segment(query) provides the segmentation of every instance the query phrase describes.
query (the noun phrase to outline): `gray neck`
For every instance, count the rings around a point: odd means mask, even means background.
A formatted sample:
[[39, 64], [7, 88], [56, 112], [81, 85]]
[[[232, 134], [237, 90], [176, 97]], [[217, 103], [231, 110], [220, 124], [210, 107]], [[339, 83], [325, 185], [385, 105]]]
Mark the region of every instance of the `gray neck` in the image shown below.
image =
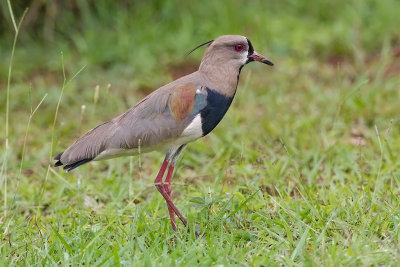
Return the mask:
[[232, 64], [228, 64], [231, 62], [226, 62], [223, 64], [208, 63], [207, 59], [203, 59], [200, 65], [199, 69], [199, 73], [202, 77], [205, 82], [206, 82], [206, 86], [230, 98], [234, 96], [236, 91], [237, 86], [240, 72], [240, 68]]

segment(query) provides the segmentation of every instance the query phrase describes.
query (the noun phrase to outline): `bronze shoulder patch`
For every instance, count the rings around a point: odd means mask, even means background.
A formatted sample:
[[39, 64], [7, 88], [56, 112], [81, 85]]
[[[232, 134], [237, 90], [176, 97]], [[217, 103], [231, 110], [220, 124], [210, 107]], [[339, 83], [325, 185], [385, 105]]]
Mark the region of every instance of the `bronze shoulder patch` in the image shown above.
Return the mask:
[[172, 116], [176, 122], [182, 121], [186, 116], [190, 114], [193, 109], [195, 100], [196, 90], [195, 86], [191, 83], [184, 83], [186, 84], [179, 85], [174, 89], [171, 95], [169, 102], [169, 108]]

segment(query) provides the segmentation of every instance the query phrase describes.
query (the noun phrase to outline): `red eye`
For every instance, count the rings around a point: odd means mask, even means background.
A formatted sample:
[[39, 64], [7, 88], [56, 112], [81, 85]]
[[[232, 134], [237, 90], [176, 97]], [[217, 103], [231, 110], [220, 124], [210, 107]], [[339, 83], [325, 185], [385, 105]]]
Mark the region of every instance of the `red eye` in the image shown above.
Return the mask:
[[235, 51], [239, 52], [243, 51], [243, 50], [245, 46], [242, 44], [238, 44], [234, 46]]

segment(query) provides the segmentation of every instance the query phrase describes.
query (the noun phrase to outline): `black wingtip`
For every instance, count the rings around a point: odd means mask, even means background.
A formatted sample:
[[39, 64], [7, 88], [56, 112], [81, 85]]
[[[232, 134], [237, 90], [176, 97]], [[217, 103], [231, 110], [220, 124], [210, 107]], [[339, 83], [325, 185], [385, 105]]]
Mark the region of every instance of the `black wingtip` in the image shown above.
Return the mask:
[[[70, 171], [82, 165], [91, 161], [93, 159], [84, 159], [79, 161], [78, 161], [74, 163], [70, 164], [64, 166], [63, 169], [69, 172]], [[57, 160], [54, 165], [56, 167], [62, 166], [65, 164], [61, 162], [61, 157], [64, 152], [62, 152], [60, 153], [54, 157], [54, 160]]]
[[63, 153], [62, 151], [61, 153], [60, 153], [54, 157], [55, 158], [53, 159], [58, 161], [53, 165], [56, 167], [62, 166], [63, 164], [61, 161], [61, 157]]
[[58, 161], [53, 165], [56, 167], [62, 166], [64, 164], [60, 161]]
[[84, 159], [82, 160], [81, 160], [77, 162], [70, 164], [64, 166], [63, 169], [69, 172], [70, 171], [82, 165], [91, 161], [93, 159]]

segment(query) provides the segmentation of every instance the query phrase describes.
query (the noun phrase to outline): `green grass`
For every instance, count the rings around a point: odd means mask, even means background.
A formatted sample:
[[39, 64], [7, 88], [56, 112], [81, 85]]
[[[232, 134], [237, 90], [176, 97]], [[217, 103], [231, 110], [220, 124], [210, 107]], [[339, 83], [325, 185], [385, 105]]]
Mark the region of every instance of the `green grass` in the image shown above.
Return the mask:
[[[8, 69], [15, 30], [12, 21], [0, 39], [0, 56], [4, 59], [0, 63], [0, 121], [2, 162], [0, 166], [0, 266], [15, 265], [166, 266], [257, 266], [264, 265], [337, 266], [400, 265], [400, 219], [399, 197], [400, 179], [400, 75], [398, 17], [400, 5], [397, 1], [344, 1], [314, 3], [305, 1], [232, 1], [227, 4], [215, 1], [179, 4], [175, 1], [153, 1], [149, 4], [137, 3], [121, 8], [121, 4], [99, 1], [96, 6], [77, 5], [81, 15], [73, 19], [68, 12], [60, 13], [53, 31], [49, 30], [52, 18], [45, 14], [33, 26], [22, 24], [14, 54], [10, 84], [8, 109], [6, 104]], [[256, 50], [277, 64], [272, 68], [253, 63], [243, 69], [237, 94], [230, 111], [212, 134], [190, 145], [183, 154], [173, 178], [173, 199], [192, 227], [204, 235], [197, 239], [178, 222], [178, 232], [172, 232], [165, 202], [152, 184], [164, 155], [157, 152], [130, 158], [123, 158], [87, 164], [69, 173], [50, 166], [50, 159], [90, 128], [121, 113], [154, 89], [172, 80], [174, 75], [187, 73], [201, 58], [200, 50], [185, 59], [184, 53], [200, 43], [226, 33], [244, 34], [251, 39]], [[15, 6], [16, 25], [25, 7]], [[5, 135], [7, 116], [9, 120], [8, 148]], [[7, 4], [1, 4], [3, 11], [9, 17]]]

